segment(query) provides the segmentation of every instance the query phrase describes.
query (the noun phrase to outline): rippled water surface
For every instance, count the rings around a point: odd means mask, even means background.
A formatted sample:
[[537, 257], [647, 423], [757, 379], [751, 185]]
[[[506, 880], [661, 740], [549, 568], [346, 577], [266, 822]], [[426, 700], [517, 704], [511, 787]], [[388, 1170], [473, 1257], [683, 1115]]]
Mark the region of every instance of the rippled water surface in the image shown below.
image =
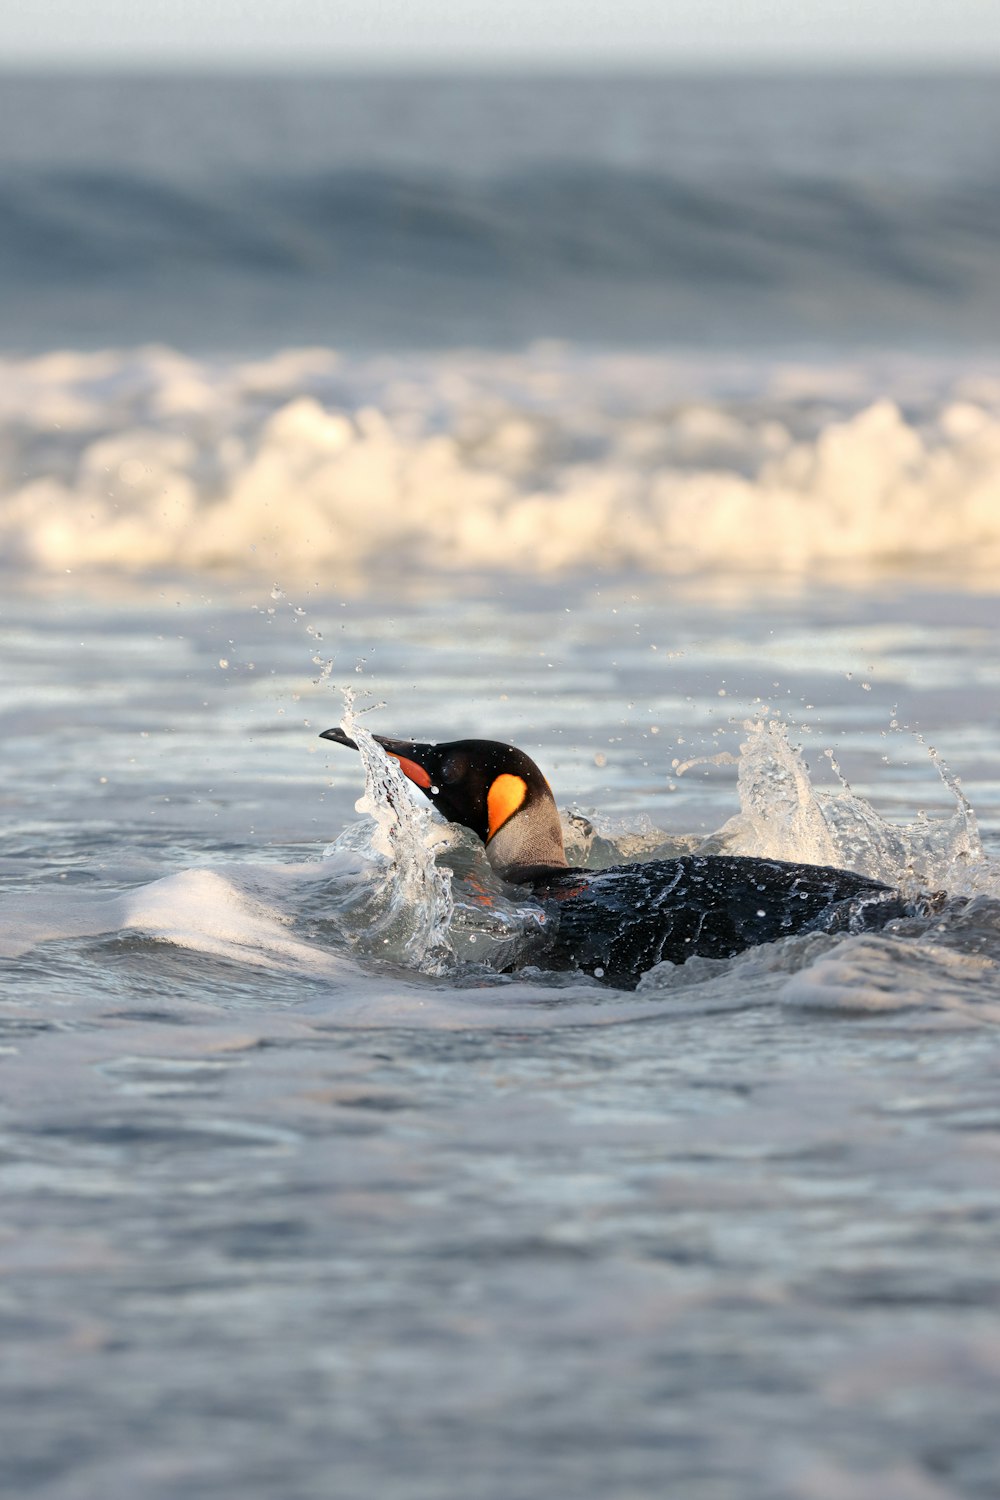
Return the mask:
[[[743, 584], [486, 583], [467, 598], [428, 587], [394, 599], [162, 580], [96, 596], [56, 582], [4, 598], [1, 713], [8, 777], [3, 791], [0, 1232], [4, 1474], [11, 1493], [253, 1496], [632, 1495], [843, 1497], [993, 1496], [1000, 1457], [994, 1421], [1000, 1387], [1000, 1116], [997, 1109], [1000, 793], [994, 596], [897, 586], [760, 593]], [[435, 977], [415, 968], [403, 947], [420, 913], [403, 904], [380, 955], [366, 939], [389, 889], [357, 757], [315, 738], [341, 716], [346, 683], [368, 727], [422, 737], [505, 736], [537, 756], [562, 806], [597, 825], [591, 854], [640, 847], [653, 828], [701, 841], [739, 814], [738, 783], [760, 794], [725, 835], [748, 853], [770, 838], [806, 858], [825, 794], [847, 796], [823, 751], [833, 750], [855, 800], [920, 839], [925, 858], [971, 898], [939, 919], [859, 939], [802, 938], [731, 961], [660, 972], [634, 996], [543, 973], [491, 980], [468, 946]], [[805, 777], [793, 813], [762, 769], [798, 745]], [[935, 768], [931, 747], [963, 781], [986, 852], [970, 853], [970, 822]], [[461, 902], [464, 846], [447, 850]], [[763, 760], [748, 722], [773, 726]]]
[[38, 350], [162, 341], [196, 350], [264, 349], [287, 342], [359, 344], [387, 349], [474, 344], [512, 348], [545, 336], [621, 343], [768, 347], [818, 339], [836, 346], [993, 346], [1000, 292], [996, 261], [998, 96], [996, 76], [874, 76], [461, 78], [4, 76], [0, 70], [0, 278], [11, 290], [0, 335], [4, 347]]
[[[0, 79], [0, 907], [0, 1489], [56, 1500], [990, 1500], [1000, 1491], [1000, 665], [1000, 397], [996, 79], [914, 79]], [[434, 821], [382, 763], [317, 738], [345, 716], [358, 734], [510, 740], [535, 757], [555, 788], [572, 860], [594, 866], [694, 849], [842, 865], [935, 898], [877, 933], [802, 935], [722, 961], [659, 966], [631, 993], [533, 965], [537, 919], [493, 878], [475, 841]]]

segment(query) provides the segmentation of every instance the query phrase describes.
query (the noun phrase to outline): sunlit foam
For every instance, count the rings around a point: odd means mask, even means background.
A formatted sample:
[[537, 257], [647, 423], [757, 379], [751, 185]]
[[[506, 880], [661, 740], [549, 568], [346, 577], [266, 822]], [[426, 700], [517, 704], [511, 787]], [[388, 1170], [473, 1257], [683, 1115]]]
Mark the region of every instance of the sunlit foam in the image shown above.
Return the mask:
[[565, 357], [539, 377], [540, 355], [438, 356], [416, 370], [400, 361], [351, 365], [327, 351], [286, 351], [265, 362], [208, 364], [161, 349], [0, 361], [0, 410], [6, 435], [0, 484], [0, 545], [25, 574], [169, 569], [316, 578], [319, 568], [342, 583], [373, 578], [384, 567], [462, 577], [476, 569], [535, 574], [614, 568], [683, 576], [699, 571], [796, 576], [817, 570], [952, 566], [968, 579], [995, 577], [1000, 563], [1000, 399], [995, 383], [942, 378], [906, 413], [884, 396], [876, 374], [855, 371], [846, 397], [829, 371], [825, 416], [814, 419], [818, 372], [761, 375], [760, 396], [736, 407], [709, 392], [686, 402], [675, 395], [684, 370], [676, 360]]

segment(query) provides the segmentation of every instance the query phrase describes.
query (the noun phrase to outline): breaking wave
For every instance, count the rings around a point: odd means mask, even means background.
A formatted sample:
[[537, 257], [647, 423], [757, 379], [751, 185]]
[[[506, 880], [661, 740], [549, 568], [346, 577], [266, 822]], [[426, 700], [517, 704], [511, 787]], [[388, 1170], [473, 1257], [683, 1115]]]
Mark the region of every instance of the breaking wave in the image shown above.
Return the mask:
[[750, 170], [741, 177], [605, 164], [545, 162], [472, 179], [444, 170], [345, 164], [303, 174], [289, 169], [158, 175], [101, 163], [28, 170], [21, 166], [0, 176], [0, 274], [15, 291], [4, 337], [11, 344], [35, 348], [62, 327], [88, 344], [105, 324], [129, 341], [161, 336], [191, 347], [247, 347], [250, 327], [266, 341], [307, 335], [410, 348], [462, 342], [509, 348], [537, 334], [630, 344], [670, 338], [722, 344], [850, 337], [905, 342], [915, 327], [936, 338], [976, 343], [997, 313], [998, 291], [994, 250], [1000, 219], [992, 183], [809, 178]]
[[546, 345], [523, 354], [345, 358], [327, 349], [290, 350], [261, 361], [202, 361], [162, 348], [0, 360], [0, 550], [21, 573], [187, 570], [324, 579], [346, 589], [393, 569], [449, 574], [501, 570], [541, 576], [567, 570], [636, 569], [665, 575], [712, 569], [805, 573], [831, 567], [955, 566], [965, 576], [996, 574], [1000, 556], [1000, 379], [994, 369], [968, 373], [912, 365], [907, 371], [757, 363], [752, 375], [739, 362], [633, 354], [593, 355]]

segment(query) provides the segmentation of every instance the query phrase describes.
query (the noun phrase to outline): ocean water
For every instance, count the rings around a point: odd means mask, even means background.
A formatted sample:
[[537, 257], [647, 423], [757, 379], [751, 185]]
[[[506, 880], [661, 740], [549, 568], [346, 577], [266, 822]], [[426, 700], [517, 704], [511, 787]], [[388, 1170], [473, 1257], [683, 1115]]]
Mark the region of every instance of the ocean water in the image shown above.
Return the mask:
[[[0, 335], [0, 1468], [6, 1493], [70, 1500], [110, 1497], [505, 1497], [677, 1495], [702, 1500], [940, 1500], [996, 1494], [1000, 1381], [1000, 749], [1000, 453], [995, 80], [121, 80], [19, 78], [0, 82], [4, 322]], [[490, 880], [480, 849], [401, 790], [364, 731], [426, 738], [501, 737], [525, 747], [553, 782], [573, 860], [594, 865], [697, 847], [839, 864], [942, 897], [939, 911], [860, 937], [798, 937], [724, 961], [660, 967], [629, 994], [531, 966], [531, 916]], [[368, 750], [362, 758], [317, 737], [343, 720]]]
[[396, 78], [0, 77], [0, 273], [5, 289], [3, 345], [29, 351], [157, 342], [216, 352], [295, 345], [518, 348], [541, 337], [651, 346], [680, 342], [726, 349], [802, 343], [994, 348], [1000, 293], [995, 247], [1000, 225], [1000, 108], [995, 72], [955, 77]]

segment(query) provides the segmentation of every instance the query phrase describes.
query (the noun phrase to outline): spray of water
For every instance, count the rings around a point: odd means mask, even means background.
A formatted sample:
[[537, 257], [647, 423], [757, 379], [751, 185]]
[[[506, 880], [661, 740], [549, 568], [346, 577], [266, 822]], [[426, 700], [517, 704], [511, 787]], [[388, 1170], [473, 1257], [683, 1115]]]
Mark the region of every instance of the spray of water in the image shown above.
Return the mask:
[[834, 791], [815, 788], [801, 752], [790, 743], [785, 724], [775, 721], [748, 721], [738, 769], [738, 786], [741, 810], [721, 831], [729, 851], [849, 868], [912, 892], [941, 888], [958, 895], [994, 890], [997, 872], [985, 856], [973, 811], [953, 776], [935, 754], [931, 760], [956, 802], [955, 811], [935, 820], [921, 814], [913, 823], [893, 824], [884, 819], [869, 802], [853, 791], [831, 752], [825, 752], [841, 785]]
[[[414, 804], [404, 775], [363, 726], [352, 692], [345, 688], [341, 726], [357, 746], [365, 772], [366, 790], [355, 809], [368, 817], [361, 828], [346, 831], [355, 848], [359, 830], [366, 846], [365, 851], [379, 868], [381, 879], [371, 901], [366, 905], [364, 943], [368, 951], [397, 959], [427, 974], [441, 975], [454, 965], [454, 955], [448, 932], [454, 909], [450, 872], [436, 863], [435, 852], [449, 838], [445, 829], [439, 837], [428, 812]], [[344, 847], [343, 835], [332, 848], [339, 852]]]

